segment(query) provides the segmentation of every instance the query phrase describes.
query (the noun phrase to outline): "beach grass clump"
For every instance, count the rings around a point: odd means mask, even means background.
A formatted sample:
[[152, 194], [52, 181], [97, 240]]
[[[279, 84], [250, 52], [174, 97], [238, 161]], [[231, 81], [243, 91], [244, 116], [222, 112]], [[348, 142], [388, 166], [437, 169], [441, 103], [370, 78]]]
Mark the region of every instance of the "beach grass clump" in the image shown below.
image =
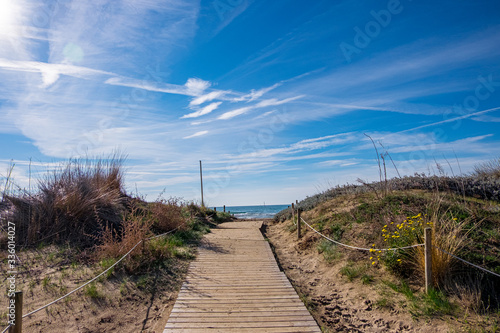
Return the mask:
[[367, 265], [361, 263], [357, 263], [350, 261], [348, 261], [339, 271], [342, 276], [344, 276], [351, 282], [355, 279], [364, 276], [368, 268]]
[[[151, 234], [151, 228], [153, 221], [149, 219], [146, 212], [133, 206], [130, 213], [125, 214], [119, 228], [113, 228], [108, 224], [104, 224], [104, 222], [100, 222], [100, 226], [102, 229], [100, 235], [96, 240], [94, 255], [98, 260], [102, 260], [106, 258], [113, 258], [118, 259], [130, 250], [138, 243], [153, 235]], [[140, 254], [142, 248], [141, 246], [137, 246], [130, 255], [132, 257]]]
[[486, 162], [480, 163], [474, 166], [474, 172], [471, 174], [478, 177], [483, 178], [489, 178], [500, 179], [500, 158], [496, 158]]
[[151, 217], [153, 221], [152, 227], [159, 233], [167, 232], [184, 226], [187, 221], [187, 217], [185, 213], [185, 208], [186, 204], [179, 198], [172, 197], [168, 199], [160, 198], [154, 202], [149, 204], [148, 208], [151, 213]]
[[337, 245], [325, 239], [323, 239], [318, 243], [317, 248], [318, 253], [323, 254], [323, 256], [326, 262], [330, 264], [339, 259], [342, 257], [342, 253], [338, 250]]
[[115, 229], [119, 227], [122, 221], [121, 215], [126, 211], [130, 198], [124, 193], [123, 163], [125, 158], [116, 154], [107, 158], [85, 159], [73, 159], [48, 173], [38, 181], [38, 190], [36, 194], [28, 194], [17, 196], [4, 196], [13, 206], [13, 219], [17, 226], [16, 231], [19, 244], [28, 245], [36, 245], [42, 242], [49, 243], [63, 243], [69, 241], [76, 245], [84, 247], [93, 245], [93, 238], [88, 236], [98, 236], [100, 221], [105, 221], [111, 228]]

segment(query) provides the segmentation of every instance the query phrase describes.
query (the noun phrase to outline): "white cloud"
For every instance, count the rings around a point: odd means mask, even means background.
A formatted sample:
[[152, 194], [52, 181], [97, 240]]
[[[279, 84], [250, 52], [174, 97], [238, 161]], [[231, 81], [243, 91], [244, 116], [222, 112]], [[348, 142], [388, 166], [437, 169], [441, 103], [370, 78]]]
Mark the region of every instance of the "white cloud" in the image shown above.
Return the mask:
[[488, 150], [487, 145], [483, 144], [485, 143], [479, 144], [479, 142], [494, 135], [492, 134], [487, 134], [485, 135], [465, 138], [454, 141], [446, 142], [430, 142], [432, 143], [425, 142], [393, 148], [389, 152], [398, 153], [405, 153], [415, 151], [449, 152], [458, 151], [472, 151], [477, 152], [483, 149]]
[[180, 118], [195, 118], [208, 114], [217, 109], [222, 102], [215, 102], [213, 103], [212, 103], [199, 110], [183, 116]]
[[354, 142], [356, 140], [356, 136], [351, 133], [345, 133], [302, 140], [284, 147], [276, 148], [271, 148], [256, 150], [252, 152], [239, 155], [238, 158], [264, 158], [284, 154], [297, 154], [308, 151], [326, 148], [335, 145], [345, 144]]
[[277, 83], [269, 87], [264, 88], [257, 90], [252, 89], [250, 93], [233, 99], [234, 102], [245, 101], [250, 102], [255, 100], [261, 97], [268, 92], [282, 85], [282, 83]]
[[282, 100], [272, 99], [263, 100], [255, 105], [241, 108], [235, 110], [229, 111], [219, 116], [218, 119], [223, 120], [227, 120], [246, 113], [251, 110], [259, 108], [264, 108], [264, 107], [280, 105], [302, 98], [305, 95], [297, 96]]
[[250, 107], [243, 107], [232, 111], [226, 112], [218, 117], [218, 119], [225, 120], [230, 119], [243, 114], [255, 108], [256, 107], [252, 107], [248, 106]]
[[500, 107], [497, 107], [489, 109], [475, 112], [461, 116], [448, 119], [424, 125], [419, 126], [405, 130], [398, 132], [399, 133], [403, 133], [411, 131], [413, 131], [424, 128], [439, 125], [445, 123], [453, 122], [458, 120], [465, 119], [482, 115], [499, 110], [500, 110]]
[[203, 104], [203, 103], [211, 101], [215, 99], [218, 99], [224, 96], [227, 92], [223, 91], [213, 91], [209, 93], [199, 96], [192, 100], [189, 104], [190, 107], [197, 106]]
[[317, 163], [319, 166], [323, 167], [338, 166], [343, 167], [355, 165], [360, 163], [350, 160], [326, 160], [328, 161], [324, 161]]
[[106, 84], [127, 87], [141, 89], [149, 91], [183, 95], [194, 96], [185, 86], [166, 83], [160, 83], [124, 77], [113, 77], [105, 81]]
[[211, 83], [197, 78], [189, 78], [185, 84], [190, 95], [197, 96], [201, 95], [202, 92], [211, 86]]
[[60, 75], [65, 75], [80, 78], [89, 78], [96, 75], [113, 75], [111, 73], [104, 71], [84, 67], [65, 64], [56, 64], [33, 61], [17, 61], [0, 58], [0, 68], [13, 71], [30, 72], [37, 72], [42, 75], [43, 83], [43, 87], [48, 87], [57, 81]]
[[200, 131], [188, 136], [187, 136], [182, 139], [188, 139], [201, 136], [208, 134], [209, 131], [205, 130], [204, 131]]

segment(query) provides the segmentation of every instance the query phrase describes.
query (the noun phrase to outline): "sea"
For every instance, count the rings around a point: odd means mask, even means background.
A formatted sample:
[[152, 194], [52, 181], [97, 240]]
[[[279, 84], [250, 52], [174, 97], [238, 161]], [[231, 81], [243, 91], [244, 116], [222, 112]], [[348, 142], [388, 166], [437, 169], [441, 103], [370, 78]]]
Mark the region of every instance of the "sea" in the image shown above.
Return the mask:
[[[226, 212], [230, 212], [236, 217], [242, 219], [252, 219], [273, 218], [275, 214], [284, 209], [290, 205], [258, 205], [256, 206], [226, 206]], [[216, 207], [218, 211], [223, 211], [223, 207]]]

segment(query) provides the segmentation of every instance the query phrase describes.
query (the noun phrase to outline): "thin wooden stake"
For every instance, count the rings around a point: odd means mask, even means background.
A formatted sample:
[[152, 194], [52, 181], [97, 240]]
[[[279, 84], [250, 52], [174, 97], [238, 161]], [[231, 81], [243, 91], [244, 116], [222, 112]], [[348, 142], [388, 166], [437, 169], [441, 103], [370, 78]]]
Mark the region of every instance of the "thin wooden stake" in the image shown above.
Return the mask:
[[223, 212], [226, 212], [226, 206], [224, 204], [223, 208]]
[[22, 333], [22, 315], [23, 299], [23, 295], [22, 291], [16, 291], [14, 295], [15, 313], [15, 325], [10, 327], [9, 329], [9, 333]]
[[200, 167], [200, 175], [201, 191], [201, 201], [202, 207], [206, 207], [204, 205], [203, 188], [203, 184], [202, 169], [202, 162], [201, 160], [199, 161]]
[[430, 228], [425, 228], [425, 281], [426, 293], [429, 293], [430, 289], [433, 287], [432, 272], [432, 229]]
[[293, 201], [291, 205], [292, 215], [292, 221], [295, 222], [295, 209]]
[[301, 210], [299, 209], [297, 209], [297, 234], [298, 238], [301, 238]]

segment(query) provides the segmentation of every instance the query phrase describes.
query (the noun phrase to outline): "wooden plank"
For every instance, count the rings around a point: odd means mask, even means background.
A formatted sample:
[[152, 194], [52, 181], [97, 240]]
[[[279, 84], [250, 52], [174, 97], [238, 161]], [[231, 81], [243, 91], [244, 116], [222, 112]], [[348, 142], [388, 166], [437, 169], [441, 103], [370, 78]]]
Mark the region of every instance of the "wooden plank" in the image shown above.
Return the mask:
[[233, 311], [226, 312], [212, 312], [208, 313], [202, 312], [182, 312], [177, 314], [173, 319], [186, 318], [202, 318], [206, 317], [215, 318], [226, 318], [237, 317], [241, 318], [254, 317], [270, 317], [275, 316], [286, 317], [305, 316], [309, 315], [309, 311], [302, 309], [297, 310], [279, 311], [269, 311], [265, 310], [261, 311], [244, 311], [232, 312]]
[[[273, 316], [260, 317], [256, 316], [252, 317], [212, 317], [206, 316], [195, 318], [191, 317], [187, 317], [179, 318], [181, 317], [172, 318], [168, 323], [175, 324], [183, 324], [196, 323], [211, 324], [234, 323], [253, 323], [257, 322], [262, 323], [275, 322], [275, 323], [279, 322], [300, 321], [312, 321], [310, 314], [308, 313], [307, 315], [289, 316], [279, 316], [271, 317]], [[204, 325], [207, 326], [213, 326], [211, 325]]]
[[[251, 328], [239, 328], [237, 333], [256, 333], [260, 332], [273, 333], [277, 332], [278, 333], [321, 333], [321, 330], [319, 328], [311, 327], [299, 327], [301, 328], [293, 327], [281, 327], [275, 328], [270, 327], [261, 329]], [[235, 333], [235, 331], [231, 329], [209, 328], [178, 328], [174, 329], [165, 329], [162, 333], [203, 333], [207, 332], [228, 333]]]
[[192, 306], [193, 307], [176, 306], [172, 309], [172, 313], [182, 314], [183, 313], [211, 313], [215, 314], [226, 313], [238, 313], [261, 312], [267, 312], [265, 311], [274, 312], [297, 311], [306, 309], [302, 306], [304, 305], [296, 304], [295, 305], [269, 306], [265, 305], [258, 307], [249, 307], [245, 308], [237, 307], [239, 308], [231, 307], [224, 308], [220, 307], [215, 309], [213, 308], [198, 307]]
[[307, 321], [289, 321], [259, 322], [261, 321], [251, 323], [245, 322], [240, 323], [236, 322], [232, 323], [231, 322], [217, 323], [208, 323], [210, 324], [196, 322], [192, 323], [183, 323], [175, 324], [167, 323], [166, 328], [173, 328], [177, 327], [182, 328], [231, 328], [235, 329], [242, 328], [264, 328], [287, 327], [311, 327], [317, 326], [316, 322], [312, 318]]

